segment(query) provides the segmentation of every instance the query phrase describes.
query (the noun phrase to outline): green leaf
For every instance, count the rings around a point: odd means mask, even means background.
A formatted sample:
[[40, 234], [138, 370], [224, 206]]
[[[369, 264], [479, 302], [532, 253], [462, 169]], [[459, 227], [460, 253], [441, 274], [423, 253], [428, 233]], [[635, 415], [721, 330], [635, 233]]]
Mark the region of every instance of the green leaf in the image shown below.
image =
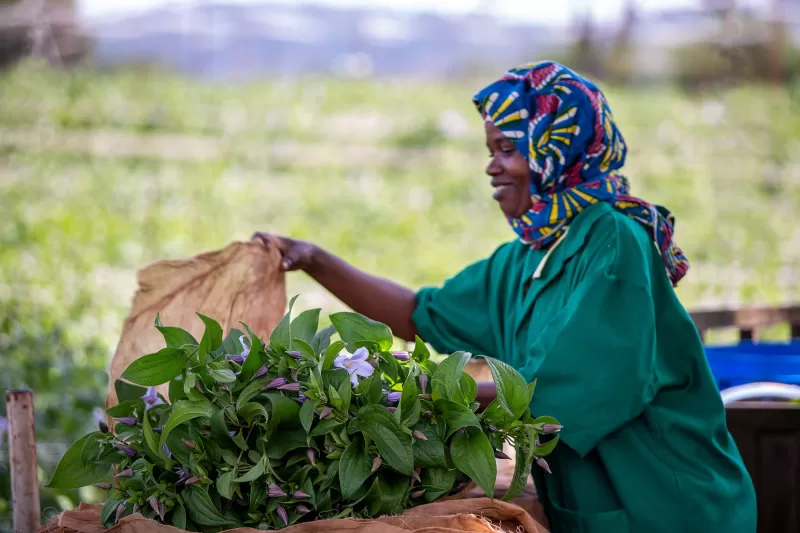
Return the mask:
[[224, 354], [231, 355], [237, 355], [242, 353], [244, 349], [240, 341], [240, 337], [246, 336], [242, 331], [236, 328], [232, 328], [221, 344], [219, 351]]
[[136, 384], [146, 386], [156, 386], [167, 382], [180, 375], [186, 366], [188, 357], [184, 350], [176, 348], [165, 348], [157, 352], [144, 356], [132, 362], [123, 373], [121, 378]]
[[291, 312], [294, 304], [298, 296], [294, 296], [289, 302], [288, 311], [281, 320], [270, 335], [270, 345], [279, 352], [282, 353], [291, 349], [291, 342], [292, 338], [291, 327]]
[[382, 471], [378, 477], [382, 502], [379, 514], [384, 515], [397, 515], [401, 513], [411, 488], [406, 478], [390, 474]]
[[347, 447], [341, 457], [339, 463], [339, 476], [342, 495], [343, 499], [352, 499], [356, 492], [362, 487], [364, 483], [371, 474], [372, 461], [366, 453], [364, 446], [364, 440], [360, 437], [356, 437]]
[[445, 453], [445, 445], [435, 427], [429, 424], [418, 424], [415, 429], [419, 430], [426, 436], [427, 440], [418, 439], [414, 439], [412, 447], [415, 466], [425, 468], [447, 468], [447, 463]]
[[233, 498], [235, 486], [234, 485], [234, 479], [236, 475], [234, 471], [230, 471], [222, 474], [217, 478], [216, 487], [217, 491], [222, 497], [230, 500]]
[[206, 362], [209, 355], [216, 351], [222, 345], [223, 339], [223, 332], [221, 327], [217, 321], [201, 314], [197, 313], [205, 325], [205, 330], [199, 346], [198, 353], [201, 364]]
[[529, 405], [529, 401], [530, 395], [528, 386], [520, 374], [511, 366], [501, 361], [491, 358], [485, 358], [488, 364], [497, 388], [497, 397], [501, 405], [509, 414], [514, 419], [521, 417]]
[[310, 344], [303, 340], [296, 337], [293, 341], [293, 348], [300, 352], [303, 359], [310, 362], [317, 363], [318, 359], [313, 349]]
[[264, 363], [262, 355], [263, 345], [261, 341], [250, 329], [246, 324], [241, 323], [249, 336], [250, 344], [250, 351], [243, 365], [239, 376], [241, 381], [245, 382], [251, 379], [251, 378]]
[[185, 488], [181, 494], [186, 504], [189, 516], [193, 522], [203, 526], [227, 526], [236, 524], [222, 515], [214, 505], [210, 497], [204, 488], [196, 485], [190, 485]]
[[293, 450], [300, 448], [306, 448], [308, 444], [307, 437], [305, 430], [299, 428], [297, 429], [284, 429], [275, 433], [273, 437], [268, 441], [266, 453], [270, 459], [282, 459], [288, 453]]
[[323, 360], [321, 364], [321, 370], [324, 371], [329, 370], [333, 365], [334, 360], [345, 347], [345, 343], [340, 340], [332, 344], [325, 350]]
[[271, 407], [268, 428], [272, 431], [280, 427], [297, 427], [299, 420], [298, 418], [300, 407], [295, 401], [281, 394], [266, 394], [265, 397], [269, 400]]
[[461, 428], [470, 427], [480, 428], [480, 424], [476, 416], [471, 410], [464, 406], [448, 400], [436, 400], [434, 404], [435, 413], [445, 421], [447, 426], [446, 436], [445, 440], [449, 439], [452, 434]]
[[172, 511], [171, 522], [172, 526], [180, 530], [186, 530], [187, 525], [186, 512], [185, 508], [182, 502], [179, 499]]
[[171, 468], [172, 462], [161, 449], [159, 446], [158, 439], [152, 429], [147, 414], [144, 414], [143, 419], [142, 431], [143, 435], [143, 441], [146, 452], [149, 457], [158, 463], [164, 464], [167, 469]]
[[544, 457], [548, 455], [553, 451], [557, 444], [559, 440], [559, 436], [557, 435], [550, 440], [540, 445], [535, 447], [534, 454], [535, 457]]
[[444, 468], [424, 468], [421, 475], [422, 485], [426, 491], [424, 495], [425, 502], [432, 502], [443, 496], [449, 494], [452, 490], [455, 484], [457, 477], [457, 471]]
[[377, 405], [368, 405], [361, 408], [358, 413], [358, 419], [364, 434], [370, 438], [377, 446], [384, 463], [401, 474], [412, 475], [414, 470], [414, 461], [411, 443], [411, 436], [407, 434], [385, 407]]
[[265, 376], [249, 383], [242, 389], [237, 400], [237, 405], [241, 406], [248, 402], [260, 394], [263, 389], [271, 380], [271, 378]]
[[311, 309], [300, 313], [291, 323], [291, 331], [292, 339], [301, 339], [310, 345], [313, 341], [319, 325], [320, 309]]
[[528, 404], [529, 406], [533, 398], [537, 382], [536, 378], [532, 382], [527, 385], [528, 393], [529, 397], [528, 400]]
[[460, 379], [465, 365], [469, 360], [471, 356], [468, 352], [455, 352], [449, 356], [439, 364], [431, 379], [433, 400], [455, 398], [459, 388]]
[[474, 379], [468, 373], [463, 373], [459, 381], [459, 393], [464, 405], [468, 406], [476, 400], [478, 391], [477, 384]]
[[184, 381], [182, 376], [178, 376], [171, 380], [169, 384], [169, 388], [168, 393], [170, 403], [174, 404], [178, 401], [186, 397], [186, 394], [184, 390]]
[[220, 383], [231, 383], [236, 381], [236, 375], [232, 370], [228, 369], [211, 369], [210, 373], [214, 380]]
[[393, 338], [391, 330], [386, 325], [372, 320], [357, 313], [347, 312], [341, 312], [330, 315], [330, 319], [339, 334], [341, 339], [347, 344], [357, 348], [358, 347], [369, 345], [377, 345], [380, 351], [386, 351], [390, 350], [393, 344]]
[[112, 465], [94, 463], [84, 464], [80, 458], [83, 447], [87, 440], [96, 438], [100, 433], [94, 432], [86, 435], [72, 444], [58, 463], [50, 481], [45, 487], [56, 489], [71, 489], [84, 487], [102, 481], [109, 473]]
[[234, 482], [239, 483], [251, 482], [256, 480], [264, 474], [266, 470], [268, 458], [267, 455], [263, 455], [257, 463], [245, 474], [240, 477], [233, 480]]
[[307, 434], [311, 431], [312, 424], [314, 419], [317, 402], [311, 399], [307, 399], [303, 405], [300, 409], [299, 414], [300, 421]]
[[329, 326], [316, 333], [316, 334], [310, 343], [316, 354], [320, 354], [330, 346], [331, 338], [336, 331], [334, 325], [329, 325]]
[[311, 437], [314, 437], [324, 435], [330, 432], [335, 428], [343, 424], [343, 422], [333, 418], [328, 418], [320, 421], [313, 429], [310, 434]]
[[503, 501], [510, 501], [523, 492], [527, 484], [531, 471], [534, 455], [534, 444], [536, 437], [536, 432], [530, 427], [525, 427], [525, 434], [527, 438], [527, 443], [520, 440], [515, 442], [515, 470], [511, 482], [507, 491], [503, 497]]
[[115, 380], [115, 390], [119, 403], [131, 400], [140, 400], [142, 396], [144, 396], [146, 392], [146, 388], [119, 380]]
[[237, 414], [246, 420], [249, 425], [252, 425], [259, 418], [263, 418], [265, 422], [269, 422], [269, 415], [265, 406], [257, 402], [248, 402], [237, 410]]
[[451, 458], [456, 468], [469, 477], [489, 496], [493, 497], [497, 473], [497, 467], [493, 449], [486, 435], [476, 428], [468, 428], [465, 432], [455, 434], [450, 445]]
[[188, 332], [179, 327], [160, 326], [156, 326], [158, 330], [162, 333], [166, 343], [166, 347], [171, 348], [180, 348], [185, 345], [197, 346], [199, 344], [194, 337]]
[[415, 345], [414, 349], [412, 353], [412, 359], [418, 363], [421, 363], [428, 360], [430, 356], [430, 352], [426, 345], [419, 336], [416, 336]]
[[373, 373], [373, 375], [361, 381], [356, 389], [356, 393], [360, 395], [363, 404], [380, 404], [382, 397], [382, 383], [380, 373]]
[[410, 376], [406, 381], [403, 387], [400, 404], [401, 418], [403, 426], [413, 426], [419, 421], [421, 410], [421, 403], [419, 397], [419, 390], [413, 376]]
[[110, 494], [100, 511], [100, 520], [102, 525], [106, 528], [111, 528], [115, 523], [115, 517], [117, 508], [121, 503], [125, 503], [126, 498], [122, 497], [120, 492], [116, 493], [121, 495]]
[[163, 428], [159, 443], [159, 449], [166, 443], [169, 433], [177, 427], [191, 420], [202, 417], [211, 418], [215, 412], [214, 405], [207, 401], [203, 402], [185, 400], [181, 400], [174, 405], [169, 418]]
[[114, 418], [117, 418], [133, 416], [138, 411], [140, 414], [144, 409], [144, 402], [141, 400], [125, 400], [107, 409], [105, 413]]

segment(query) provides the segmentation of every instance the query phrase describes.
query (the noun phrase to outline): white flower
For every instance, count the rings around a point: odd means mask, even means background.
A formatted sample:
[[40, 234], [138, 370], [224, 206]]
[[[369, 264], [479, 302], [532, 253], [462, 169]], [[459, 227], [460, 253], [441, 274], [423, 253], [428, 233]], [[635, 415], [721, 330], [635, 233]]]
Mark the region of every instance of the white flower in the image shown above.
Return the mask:
[[345, 369], [349, 374], [354, 387], [358, 385], [358, 380], [357, 376], [368, 377], [373, 374], [374, 369], [367, 360], [369, 353], [367, 349], [363, 347], [356, 350], [353, 354], [343, 353], [336, 357], [334, 361], [334, 365], [339, 368]]

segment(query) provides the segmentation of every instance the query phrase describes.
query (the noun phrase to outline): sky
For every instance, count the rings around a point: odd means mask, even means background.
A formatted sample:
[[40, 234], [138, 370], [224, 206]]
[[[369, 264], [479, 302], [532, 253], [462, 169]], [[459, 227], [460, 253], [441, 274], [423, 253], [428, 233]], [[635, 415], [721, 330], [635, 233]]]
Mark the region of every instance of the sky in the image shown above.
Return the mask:
[[[350, 7], [355, 6], [389, 8], [401, 11], [432, 11], [457, 14], [473, 12], [481, 8], [499, 18], [549, 24], [563, 24], [573, 20], [575, 11], [583, 12], [591, 6], [595, 19], [599, 21], [610, 21], [617, 20], [622, 12], [627, 0], [301, 0], [305, 3], [326, 4], [331, 6]], [[90, 20], [133, 13], [154, 7], [176, 4], [189, 5], [199, 3], [205, 0], [77, 0], [81, 15]], [[665, 3], [672, 9], [697, 7], [701, 0], [636, 0], [641, 11], [652, 11], [664, 8]], [[288, 0], [214, 0], [221, 3], [286, 4]]]

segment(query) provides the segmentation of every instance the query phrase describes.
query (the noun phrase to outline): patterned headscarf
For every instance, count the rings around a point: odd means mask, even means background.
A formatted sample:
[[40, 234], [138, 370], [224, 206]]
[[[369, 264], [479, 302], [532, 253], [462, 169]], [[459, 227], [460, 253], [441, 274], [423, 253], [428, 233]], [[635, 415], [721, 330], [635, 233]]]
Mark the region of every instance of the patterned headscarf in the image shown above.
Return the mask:
[[553, 62], [540, 62], [511, 69], [499, 80], [477, 93], [474, 102], [483, 117], [496, 125], [514, 144], [516, 148], [528, 160], [531, 173], [532, 208], [519, 218], [510, 218], [509, 222], [523, 242], [535, 248], [547, 248], [563, 235], [572, 219], [589, 205], [605, 201], [646, 227], [660, 250], [670, 278], [675, 286], [690, 268], [686, 257], [673, 241], [674, 218], [668, 210], [629, 195], [629, 182], [619, 171], [625, 165], [626, 145], [603, 94], [593, 83], [565, 67]]

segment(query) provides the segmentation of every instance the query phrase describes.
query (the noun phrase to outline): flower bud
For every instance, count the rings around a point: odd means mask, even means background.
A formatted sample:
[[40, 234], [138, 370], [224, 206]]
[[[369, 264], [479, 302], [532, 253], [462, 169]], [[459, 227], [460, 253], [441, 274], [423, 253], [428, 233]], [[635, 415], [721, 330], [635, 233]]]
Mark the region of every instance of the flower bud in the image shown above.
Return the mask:
[[117, 507], [115, 515], [115, 522], [119, 522], [123, 516], [125, 512], [126, 508], [126, 504], [124, 503], [120, 503]]
[[425, 492], [425, 488], [421, 490], [415, 491], [411, 493], [412, 500], [413, 499], [417, 499], [423, 496]]
[[183, 440], [183, 443], [186, 448], [192, 449], [196, 449], [196, 445], [194, 442], [187, 440]]
[[286, 494], [278, 485], [274, 483], [270, 483], [268, 486], [268, 494], [270, 498], [281, 498], [286, 496]]
[[245, 359], [242, 355], [228, 355], [227, 358], [228, 360], [237, 364], [241, 365], [244, 363]]
[[552, 472], [548, 464], [545, 460], [544, 458], [537, 458], [536, 461], [537, 465], [547, 472], [547, 473], [552, 474]]
[[129, 446], [120, 444], [115, 444], [114, 446], [127, 455], [131, 457], [135, 457], [137, 454], [136, 450]]
[[298, 381], [298, 374], [297, 369], [293, 368], [291, 369], [290, 370], [290, 377], [292, 381]]
[[428, 376], [425, 374], [420, 374], [419, 379], [419, 383], [420, 391], [424, 393], [427, 388], [428, 380]]
[[298, 383], [288, 383], [278, 387], [279, 390], [290, 391], [299, 391], [300, 389], [300, 384]]
[[395, 413], [397, 411], [397, 407], [391, 406], [387, 407], [387, 408], [390, 413]]
[[269, 369], [268, 365], [262, 365], [253, 375], [251, 379], [256, 379], [266, 374], [269, 370]]
[[163, 431], [163, 427], [155, 427], [157, 428], [152, 428], [152, 431], [157, 434], [161, 434]]
[[115, 475], [115, 478], [126, 477], [132, 477], [134, 473], [132, 469], [130, 468], [126, 468]]
[[311, 510], [305, 505], [301, 503], [300, 503], [295, 506], [295, 510], [300, 514], [306, 514], [310, 512]]
[[297, 360], [300, 360], [302, 357], [302, 353], [294, 350], [292, 351], [285, 352], [293, 358]]
[[563, 426], [556, 424], [544, 424], [543, 426], [542, 433], [547, 434], [555, 433], [561, 431], [563, 428]]
[[197, 484], [200, 480], [201, 479], [197, 476], [193, 476], [189, 478], [188, 478], [185, 483], [187, 485], [192, 485]]
[[99, 431], [104, 434], [105, 434], [109, 433], [109, 429], [108, 425], [104, 422], [103, 421], [99, 421], [98, 423]]
[[429, 410], [426, 410], [424, 414], [425, 417], [430, 419], [431, 418], [433, 417], [433, 412]]
[[94, 484], [94, 486], [101, 490], [109, 491], [112, 487], [113, 486], [109, 483], [96, 483], [98, 484]]
[[136, 426], [138, 419], [135, 417], [117, 417], [119, 418], [114, 418], [114, 420], [122, 424], [130, 426]]
[[153, 495], [148, 501], [151, 507], [159, 516], [162, 521], [164, 520], [164, 513], [163, 504]]
[[286, 510], [283, 506], [278, 506], [277, 511], [278, 516], [280, 517], [284, 524], [284, 525], [288, 525], [288, 514]]
[[167, 458], [172, 458], [172, 455], [166, 444], [165, 443], [162, 447], [162, 450], [163, 452]]
[[509, 460], [510, 458], [507, 454], [500, 450], [495, 450], [494, 453], [495, 458], [503, 460]]
[[424, 433], [418, 430], [413, 430], [412, 435], [413, 437], [419, 440], [427, 441], [428, 440]]
[[316, 465], [316, 453], [314, 449], [310, 448], [308, 448], [306, 454], [309, 461], [312, 465]]
[[408, 361], [410, 357], [409, 353], [406, 351], [395, 351], [397, 352], [392, 352], [392, 356], [396, 359], [400, 361]]
[[416, 482], [418, 483], [422, 483], [420, 475], [421, 471], [421, 468], [416, 468], [413, 473], [412, 475], [412, 479]]
[[382, 463], [382, 459], [378, 456], [377, 456], [373, 459], [371, 472], [373, 473], [375, 472], [381, 467]]
[[379, 364], [379, 361], [376, 359], [371, 359], [366, 362], [373, 368], [378, 368]]
[[292, 493], [292, 497], [295, 499], [306, 499], [310, 497], [308, 494], [302, 491], [298, 490], [297, 490]]
[[220, 386], [221, 389], [225, 391], [229, 391], [230, 390], [228, 384], [226, 383], [221, 383]]
[[399, 392], [395, 391], [396, 392], [390, 392], [387, 396], [387, 402], [392, 403], [396, 403], [400, 401], [402, 394], [403, 393]]
[[280, 377], [273, 380], [268, 384], [266, 386], [264, 390], [271, 389], [276, 389], [287, 384], [286, 378]]
[[332, 409], [329, 407], [324, 407], [320, 413], [319, 415], [320, 419], [323, 419], [327, 417], [332, 413]]
[[429, 394], [419, 394], [418, 397], [422, 400], [431, 400], [432, 398], [433, 397]]
[[497, 426], [493, 424], [489, 424], [487, 427], [487, 430], [492, 433], [497, 431]]

